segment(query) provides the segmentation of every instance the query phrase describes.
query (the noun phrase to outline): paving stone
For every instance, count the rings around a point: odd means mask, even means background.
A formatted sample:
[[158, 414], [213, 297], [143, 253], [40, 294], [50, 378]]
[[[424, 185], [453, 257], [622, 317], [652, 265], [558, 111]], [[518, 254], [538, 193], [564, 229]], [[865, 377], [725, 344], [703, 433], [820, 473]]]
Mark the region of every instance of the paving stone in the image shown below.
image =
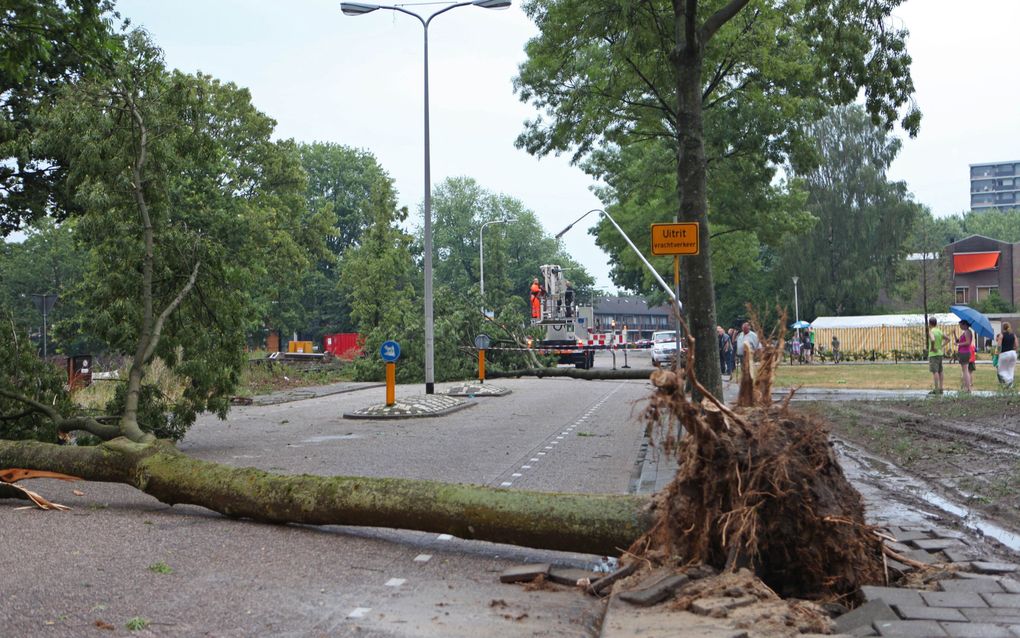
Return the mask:
[[690, 609], [695, 614], [714, 617], [723, 617], [727, 615], [729, 610], [747, 606], [756, 602], [758, 599], [753, 596], [743, 596], [739, 597], [719, 597], [698, 599], [693, 602]]
[[894, 552], [901, 553], [907, 552], [914, 548], [904, 543], [900, 542], [894, 542], [886, 541], [885, 545]]
[[925, 603], [917, 590], [910, 589], [872, 586], [863, 586], [860, 590], [866, 601], [877, 600], [882, 600], [891, 605], [900, 605], [923, 606]]
[[991, 574], [1005, 574], [1020, 571], [1020, 565], [1012, 563], [980, 561], [974, 561], [970, 564], [974, 570], [980, 573]]
[[935, 607], [957, 607], [978, 608], [983, 606], [987, 606], [987, 604], [980, 594], [972, 592], [934, 592], [924, 591], [919, 593], [927, 605]]
[[948, 636], [942, 628], [936, 621], [913, 621], [899, 620], [897, 621], [880, 621], [875, 623], [875, 627], [878, 631], [880, 636], [886, 637], [911, 638], [931, 638]]
[[906, 573], [910, 571], [915, 568], [890, 558], [886, 558], [886, 564], [889, 569], [896, 572], [900, 574]]
[[602, 576], [602, 574], [583, 569], [568, 567], [556, 566], [552, 566], [549, 571], [548, 576], [549, 580], [558, 584], [570, 586], [576, 586], [578, 581], [582, 579], [588, 579], [593, 582]]
[[975, 556], [972, 550], [963, 546], [955, 548], [948, 548], [943, 551], [949, 560], [954, 563], [967, 563], [974, 560]]
[[939, 581], [939, 587], [945, 592], [1004, 593], [1004, 590], [997, 579], [951, 579]]
[[1020, 611], [1008, 608], [961, 608], [958, 610], [972, 622], [989, 622], [1001, 624], [1020, 624]]
[[948, 548], [961, 547], [960, 541], [955, 539], [939, 538], [931, 539], [918, 539], [912, 540], [907, 543], [917, 548], [932, 552], [941, 551]]
[[540, 576], [548, 575], [551, 566], [548, 562], [543, 564], [534, 564], [517, 566], [506, 569], [500, 576], [500, 582], [504, 583], [527, 582], [533, 581]]
[[690, 580], [688, 576], [681, 574], [663, 577], [650, 586], [631, 591], [620, 593], [619, 598], [624, 601], [639, 606], [649, 606], [654, 605], [667, 599], [679, 588]]
[[933, 537], [928, 531], [913, 529], [905, 529], [897, 534], [893, 534], [897, 541], [904, 543], [908, 541], [923, 539], [929, 539]]
[[904, 620], [926, 620], [941, 621], [968, 622], [968, 620], [957, 608], [947, 607], [911, 606], [907, 606], [895, 605], [894, 607], [900, 618]]
[[1012, 632], [1006, 627], [988, 623], [956, 623], [946, 622], [940, 624], [948, 636], [955, 638], [1014, 638]]
[[925, 550], [918, 549], [914, 549], [903, 553], [903, 555], [914, 560], [927, 564], [932, 564], [942, 562], [939, 557]]
[[1020, 593], [1020, 581], [1008, 578], [998, 580], [1003, 589], [1008, 593]]
[[1020, 594], [1006, 593], [984, 593], [982, 595], [990, 607], [999, 608], [1008, 608], [1020, 610]]
[[889, 620], [898, 620], [899, 618], [890, 606], [883, 599], [874, 599], [835, 619], [834, 624], [834, 631], [848, 633], [860, 627], [871, 628], [876, 621]]
[[960, 579], [972, 579], [999, 580], [1002, 576], [993, 574], [985, 574], [967, 571], [958, 571], [955, 576]]

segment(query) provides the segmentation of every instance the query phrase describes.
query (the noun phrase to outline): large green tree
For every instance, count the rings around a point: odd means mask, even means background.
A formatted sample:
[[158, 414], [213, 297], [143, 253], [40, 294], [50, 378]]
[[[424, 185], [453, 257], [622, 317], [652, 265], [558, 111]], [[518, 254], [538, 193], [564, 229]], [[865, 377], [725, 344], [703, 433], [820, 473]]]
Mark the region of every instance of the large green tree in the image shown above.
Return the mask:
[[345, 254], [359, 245], [365, 232], [373, 222], [372, 191], [392, 191], [392, 180], [371, 152], [334, 143], [316, 142], [299, 146], [302, 165], [308, 177], [307, 204], [310, 214], [322, 216], [330, 220], [331, 228], [325, 237], [329, 250], [303, 275], [300, 285], [280, 294], [300, 297], [300, 331], [312, 339], [320, 339], [326, 332], [346, 332], [354, 329], [350, 316], [349, 292], [339, 282], [339, 265]]
[[76, 323], [72, 291], [82, 280], [86, 257], [85, 251], [75, 242], [71, 223], [55, 224], [50, 218], [41, 218], [26, 229], [26, 238], [20, 242], [8, 241], [0, 244], [0, 307], [9, 312], [18, 329], [36, 332], [40, 329], [42, 317], [37, 307], [34, 295], [55, 294], [59, 299], [47, 316], [50, 353], [76, 351], [82, 351], [89, 343], [72, 330], [62, 330], [62, 339], [55, 337], [53, 326], [60, 322]]
[[[657, 198], [657, 207], [646, 209], [644, 223], [678, 220], [701, 224], [700, 256], [683, 259], [682, 294], [696, 339], [696, 373], [710, 391], [720, 392], [721, 384], [714, 330], [716, 323], [715, 288], [711, 264], [710, 179], [729, 180], [749, 195], [730, 199], [748, 206], [721, 207], [712, 202], [712, 218], [728, 228], [738, 228], [740, 216], [753, 218], [749, 225], [760, 227], [751, 205], [774, 188], [774, 167], [801, 151], [800, 126], [823, 115], [828, 105], [852, 102], [863, 92], [868, 113], [883, 125], [892, 125], [913, 91], [905, 45], [906, 31], [891, 23], [890, 13], [902, 0], [617, 0], [594, 3], [583, 0], [530, 0], [524, 7], [541, 31], [527, 46], [528, 60], [521, 66], [517, 87], [523, 100], [533, 102], [542, 115], [528, 124], [518, 143], [538, 155], [572, 149], [578, 162], [601, 150], [609, 154], [630, 146], [661, 142], [668, 152], [649, 178], [658, 180], [676, 196]], [[913, 134], [919, 125], [920, 113], [911, 108], [901, 123]], [[606, 202], [611, 207], [617, 203], [611, 193]]]
[[[274, 122], [253, 107], [247, 91], [205, 76], [166, 71], [159, 51], [140, 30], [126, 35], [124, 49], [102, 76], [85, 78], [61, 89], [53, 107], [40, 122], [37, 142], [42, 152], [59, 147], [67, 161], [69, 195], [81, 212], [73, 219], [78, 239], [90, 250], [81, 292], [97, 334], [116, 351], [131, 353], [128, 379], [117, 406], [118, 424], [93, 421], [83, 428], [105, 439], [119, 435], [138, 441], [152, 438], [145, 430], [168, 431], [179, 437], [200, 410], [225, 412], [243, 362], [244, 337], [271, 310], [264, 283], [278, 280], [307, 264], [308, 237], [318, 237], [317, 219], [304, 216], [304, 177], [294, 143], [271, 141]], [[171, 407], [170, 423], [140, 423], [145, 398], [159, 399], [142, 386], [148, 364], [158, 356], [187, 381], [182, 399]]]
[[71, 204], [62, 183], [67, 168], [60, 148], [53, 148], [40, 155], [38, 147], [33, 147], [35, 114], [51, 107], [58, 88], [104, 66], [119, 46], [111, 31], [113, 1], [108, 0], [5, 0], [0, 11], [0, 238], [21, 227], [23, 222], [48, 214], [64, 215]]
[[809, 232], [789, 236], [774, 271], [783, 284], [798, 275], [801, 316], [869, 314], [873, 311], [881, 289], [892, 290], [900, 270], [899, 266], [911, 248], [912, 229], [923, 214], [923, 208], [912, 200], [905, 183], [888, 180], [886, 171], [900, 148], [900, 141], [875, 125], [860, 106], [835, 108], [831, 114], [808, 127], [806, 131], [819, 161], [793, 167], [808, 194], [807, 207], [818, 221]]

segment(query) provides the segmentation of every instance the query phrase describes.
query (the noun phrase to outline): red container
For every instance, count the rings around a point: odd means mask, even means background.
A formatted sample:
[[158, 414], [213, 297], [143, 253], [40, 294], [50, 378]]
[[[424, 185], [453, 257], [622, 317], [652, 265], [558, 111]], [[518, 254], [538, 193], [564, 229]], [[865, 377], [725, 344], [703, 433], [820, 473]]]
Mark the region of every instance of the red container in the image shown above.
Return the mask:
[[337, 357], [347, 359], [352, 359], [362, 354], [362, 339], [358, 333], [336, 333], [323, 336], [323, 352], [328, 352]]

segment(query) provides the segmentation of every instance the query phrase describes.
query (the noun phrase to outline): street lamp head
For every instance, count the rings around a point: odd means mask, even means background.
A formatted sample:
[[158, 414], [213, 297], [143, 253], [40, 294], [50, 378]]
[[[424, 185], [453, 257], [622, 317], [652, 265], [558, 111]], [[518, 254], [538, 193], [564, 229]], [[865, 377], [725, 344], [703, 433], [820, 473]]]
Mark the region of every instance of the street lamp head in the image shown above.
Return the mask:
[[473, 0], [472, 5], [488, 9], [504, 9], [511, 6], [511, 0]]
[[341, 10], [343, 14], [350, 16], [356, 16], [366, 14], [381, 8], [379, 5], [356, 2], [341, 2]]
[[796, 286], [797, 282], [798, 284], [799, 278], [798, 276], [794, 276], [792, 278], [793, 282]]

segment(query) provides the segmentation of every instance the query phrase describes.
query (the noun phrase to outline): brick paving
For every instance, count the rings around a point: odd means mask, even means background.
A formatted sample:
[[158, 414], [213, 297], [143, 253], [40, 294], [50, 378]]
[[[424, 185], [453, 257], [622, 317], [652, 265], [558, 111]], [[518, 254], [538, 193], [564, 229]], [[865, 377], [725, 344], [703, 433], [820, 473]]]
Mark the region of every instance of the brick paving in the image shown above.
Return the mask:
[[[1002, 562], [984, 556], [980, 547], [971, 546], [958, 532], [933, 527], [926, 529], [892, 527], [886, 530], [895, 541], [886, 541], [887, 547], [901, 554], [944, 569], [932, 590], [889, 587], [865, 586], [861, 591], [866, 604], [836, 620], [838, 630], [852, 636], [986, 638], [1020, 638], [1020, 581], [1013, 577], [1020, 574], [1020, 565]], [[889, 618], [889, 609], [895, 614], [895, 618]]]

